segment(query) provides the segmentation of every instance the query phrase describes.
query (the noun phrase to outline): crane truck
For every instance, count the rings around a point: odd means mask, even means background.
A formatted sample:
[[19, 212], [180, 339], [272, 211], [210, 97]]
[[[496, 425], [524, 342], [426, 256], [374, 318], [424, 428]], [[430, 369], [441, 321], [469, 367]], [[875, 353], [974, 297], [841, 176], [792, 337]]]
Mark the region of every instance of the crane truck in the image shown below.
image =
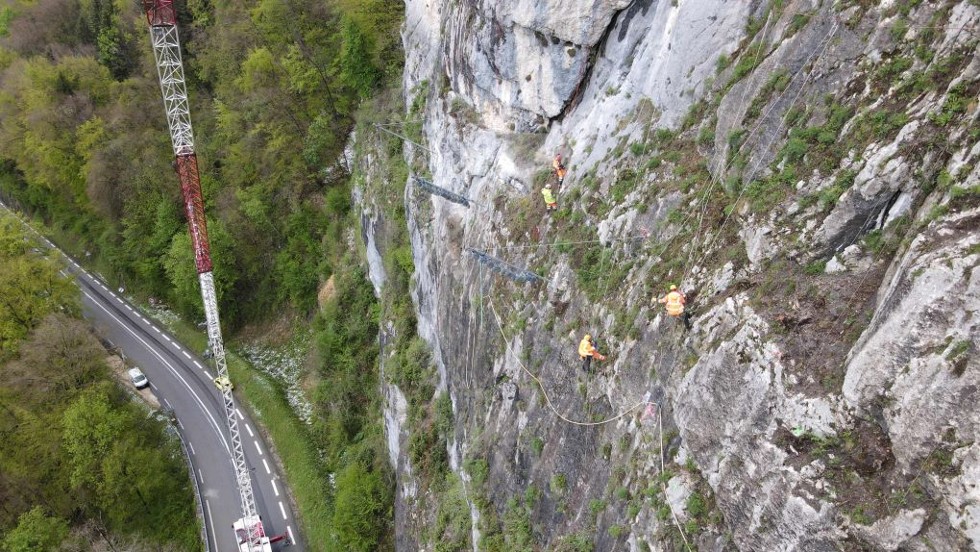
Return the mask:
[[242, 516], [232, 524], [239, 552], [272, 552], [271, 543], [286, 539], [285, 535], [270, 538], [266, 534], [254, 500], [250, 472], [245, 457], [236, 416], [236, 406], [228, 373], [219, 320], [217, 299], [213, 276], [203, 199], [201, 188], [177, 25], [177, 14], [173, 0], [140, 0], [149, 25], [152, 45], [175, 158], [174, 166], [180, 182], [184, 207], [190, 233], [204, 306], [209, 343], [219, 380], [229, 383], [220, 387], [231, 444]]

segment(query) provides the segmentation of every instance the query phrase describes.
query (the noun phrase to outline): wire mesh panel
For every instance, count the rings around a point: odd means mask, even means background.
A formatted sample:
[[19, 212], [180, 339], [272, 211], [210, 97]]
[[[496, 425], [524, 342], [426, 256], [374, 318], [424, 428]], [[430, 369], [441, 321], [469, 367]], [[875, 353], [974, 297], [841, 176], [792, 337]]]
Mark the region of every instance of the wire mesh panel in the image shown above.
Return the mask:
[[466, 251], [472, 254], [480, 264], [505, 277], [519, 283], [528, 283], [544, 279], [542, 277], [528, 270], [517, 267], [481, 251], [466, 247]]
[[445, 189], [435, 185], [428, 181], [417, 176], [413, 176], [413, 181], [419, 188], [428, 193], [442, 197], [455, 203], [460, 204], [468, 208], [470, 203], [469, 199], [457, 193]]

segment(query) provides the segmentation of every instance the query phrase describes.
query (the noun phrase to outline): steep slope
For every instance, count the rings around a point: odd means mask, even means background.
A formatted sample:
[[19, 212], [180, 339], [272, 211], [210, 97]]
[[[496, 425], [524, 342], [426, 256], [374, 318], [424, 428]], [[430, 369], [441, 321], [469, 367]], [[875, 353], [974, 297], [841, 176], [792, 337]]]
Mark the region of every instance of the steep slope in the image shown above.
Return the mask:
[[[468, 207], [428, 193], [409, 182], [403, 197], [415, 270], [411, 285], [420, 334], [431, 347], [435, 372], [430, 413], [442, 389], [451, 397], [452, 421], [446, 434], [451, 472], [445, 484], [401, 454], [424, 429], [393, 378], [389, 378], [389, 444], [398, 473], [398, 542], [401, 549], [684, 550], [980, 549], [980, 497], [974, 483], [980, 470], [977, 354], [980, 299], [980, 134], [978, 120], [980, 8], [975, 1], [679, 1], [449, 2], [408, 0], [404, 30], [406, 110], [405, 162], [412, 173], [473, 201]], [[373, 233], [391, 212], [373, 193], [363, 195], [365, 241], [377, 259], [384, 255], [386, 235]], [[546, 215], [540, 193], [556, 151], [564, 155], [570, 171], [558, 194], [559, 211]], [[673, 282], [687, 292], [694, 329], [687, 331], [654, 303]], [[608, 357], [592, 376], [582, 373], [575, 348], [583, 333], [593, 333]], [[538, 283], [515, 283], [480, 263], [470, 247], [543, 277]], [[383, 294], [384, 270], [376, 261], [371, 278]]]

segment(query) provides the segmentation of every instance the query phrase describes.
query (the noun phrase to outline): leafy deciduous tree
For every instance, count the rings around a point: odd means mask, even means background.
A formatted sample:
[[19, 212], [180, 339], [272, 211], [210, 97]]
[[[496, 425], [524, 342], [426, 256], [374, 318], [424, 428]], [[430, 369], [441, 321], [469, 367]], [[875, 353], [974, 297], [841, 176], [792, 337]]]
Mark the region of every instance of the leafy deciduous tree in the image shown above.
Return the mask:
[[3, 541], [3, 551], [8, 552], [48, 552], [56, 550], [68, 534], [68, 523], [60, 518], [47, 516], [42, 508], [38, 506], [23, 514], [20, 518], [16, 527], [6, 535]]

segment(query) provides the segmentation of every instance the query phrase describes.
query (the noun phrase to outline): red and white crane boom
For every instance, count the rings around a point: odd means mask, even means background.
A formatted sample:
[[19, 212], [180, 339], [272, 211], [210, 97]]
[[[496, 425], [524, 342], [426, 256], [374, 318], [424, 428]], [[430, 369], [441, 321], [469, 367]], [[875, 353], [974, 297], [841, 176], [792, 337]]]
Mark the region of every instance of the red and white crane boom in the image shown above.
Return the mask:
[[[228, 382], [228, 373], [220, 326], [206, 222], [182, 61], [175, 9], [172, 0], [140, 0], [149, 24], [154, 54], [175, 157], [175, 168], [179, 177], [184, 205], [194, 252], [204, 307], [209, 341], [218, 374], [219, 381]], [[232, 447], [233, 462], [240, 496], [242, 516], [234, 527], [241, 552], [270, 551], [269, 539], [265, 534], [256, 508], [249, 469], [247, 465], [238, 426], [235, 403], [230, 385], [220, 385]]]

